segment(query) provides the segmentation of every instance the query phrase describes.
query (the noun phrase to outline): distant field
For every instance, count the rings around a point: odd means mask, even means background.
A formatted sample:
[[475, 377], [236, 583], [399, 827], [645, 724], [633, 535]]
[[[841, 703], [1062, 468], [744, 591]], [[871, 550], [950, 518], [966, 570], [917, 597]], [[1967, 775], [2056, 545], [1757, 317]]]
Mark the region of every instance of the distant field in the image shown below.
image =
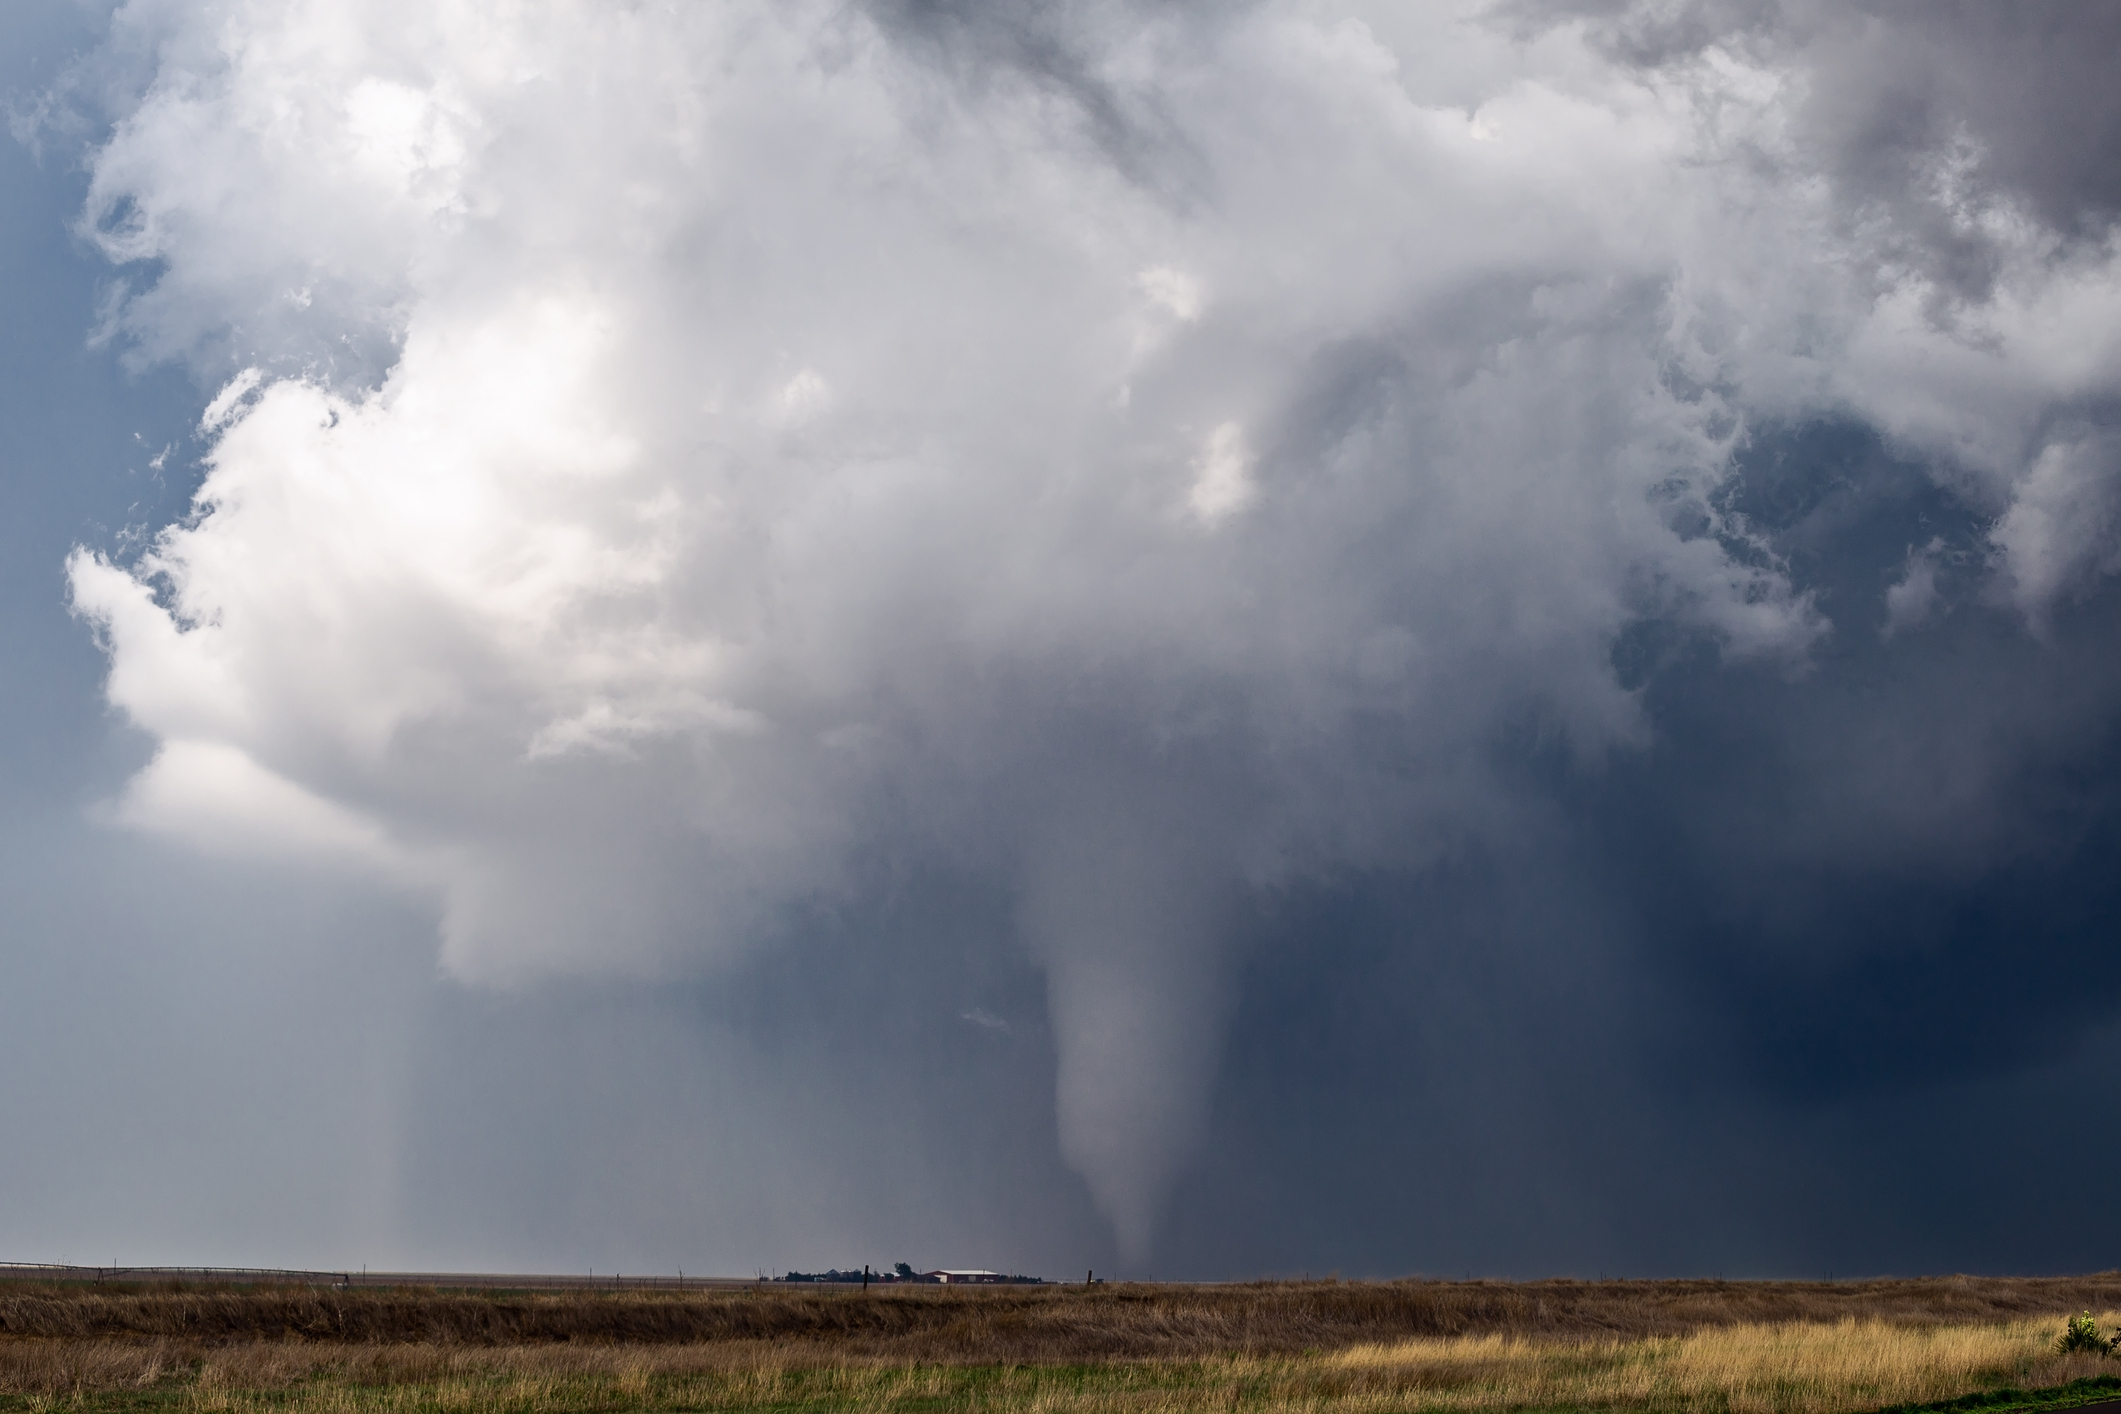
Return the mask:
[[[1833, 1414], [2121, 1375], [2121, 1359], [2052, 1351], [2066, 1315], [2091, 1308], [2111, 1330], [2121, 1309], [2121, 1275], [2062, 1280], [1946, 1279], [1835, 1284], [1686, 1282], [1322, 1283], [823, 1292], [771, 1287], [700, 1292], [459, 1292], [413, 1289], [0, 1284], [0, 1410], [165, 1410], [225, 1414], [560, 1410], [990, 1411], [994, 1414], [1213, 1410], [1416, 1411], [1642, 1410], [1718, 1414]], [[2121, 1397], [2119, 1382], [2046, 1398], [2047, 1407]]]

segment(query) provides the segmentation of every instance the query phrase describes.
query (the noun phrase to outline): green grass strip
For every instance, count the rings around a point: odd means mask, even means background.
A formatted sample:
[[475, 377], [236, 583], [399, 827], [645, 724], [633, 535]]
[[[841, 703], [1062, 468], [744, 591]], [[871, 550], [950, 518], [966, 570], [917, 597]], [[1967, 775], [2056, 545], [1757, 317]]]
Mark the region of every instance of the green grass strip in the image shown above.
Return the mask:
[[1876, 1414], [1976, 1414], [2015, 1414], [2019, 1411], [2041, 1411], [2066, 1409], [2121, 1400], [2121, 1376], [2101, 1375], [2076, 1380], [2061, 1386], [2032, 1390], [2005, 1388], [1971, 1394], [1940, 1402], [1886, 1406]]

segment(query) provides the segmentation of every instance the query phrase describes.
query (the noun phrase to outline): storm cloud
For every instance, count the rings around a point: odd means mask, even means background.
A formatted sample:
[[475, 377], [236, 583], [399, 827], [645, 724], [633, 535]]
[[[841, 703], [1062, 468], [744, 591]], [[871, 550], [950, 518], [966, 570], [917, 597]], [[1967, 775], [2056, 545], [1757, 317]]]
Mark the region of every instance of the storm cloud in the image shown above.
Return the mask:
[[[827, 1209], [848, 1245], [914, 1233], [1046, 1259], [1090, 1244], [1136, 1270], [1740, 1265], [2083, 1263], [2063, 1234], [2022, 1243], [1916, 1203], [1895, 1228], [1818, 1217], [1790, 1194], [1916, 1161], [1945, 1093], [2001, 1095], [2110, 1040], [2121, 493], [2121, 273], [2114, 250], [2117, 28], [2101, 6], [1578, 5], [276, 4], [133, 0], [17, 126], [49, 143], [83, 132], [80, 235], [116, 272], [98, 315], [104, 356], [196, 379], [198, 484], [188, 506], [72, 550], [67, 603], [107, 656], [106, 701], [152, 752], [97, 808], [108, 829], [359, 900], [441, 961], [428, 1012], [423, 1117], [390, 1121], [407, 1171], [432, 1172], [455, 1113], [480, 1173], [598, 1109], [507, 1122], [494, 1057], [535, 1055], [545, 1094], [607, 1093], [709, 1205]], [[617, 1228], [664, 1201], [564, 1164], [521, 1192]], [[881, 1162], [864, 1190], [768, 1191], [838, 1131]], [[633, 1009], [619, 1053], [540, 1049], [605, 1006]]]

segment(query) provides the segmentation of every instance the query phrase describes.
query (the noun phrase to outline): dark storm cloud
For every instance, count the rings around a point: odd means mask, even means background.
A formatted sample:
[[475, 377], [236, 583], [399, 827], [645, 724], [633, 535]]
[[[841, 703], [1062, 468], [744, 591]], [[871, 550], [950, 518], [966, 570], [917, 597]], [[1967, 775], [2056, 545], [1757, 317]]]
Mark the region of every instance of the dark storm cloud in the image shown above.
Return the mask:
[[[1645, 690], [1654, 743], [1589, 772], [1532, 739], [1496, 747], [1529, 795], [1546, 801], [1506, 849], [1478, 848], [1421, 877], [1349, 879], [1340, 890], [1285, 900], [1235, 1022], [1206, 1165], [1183, 1188], [1169, 1249], [1211, 1271], [1767, 1272], [2070, 1268], [2101, 1260], [2066, 1214], [2107, 1158], [2095, 1133], [2121, 998], [2110, 960], [2121, 922], [2121, 671], [2114, 666], [2121, 596], [2101, 590], [2060, 615], [2043, 641], [1983, 594], [1985, 519], [1861, 425], [1829, 421], [1756, 435], [1719, 499], [1756, 529], [1835, 624], [1802, 674], [1732, 666], [1699, 633], [1644, 619], [1616, 645], [1616, 669]], [[1940, 563], [1937, 617], [1917, 636], [1886, 633], [1885, 592], [1925, 546]], [[2030, 1150], [2055, 1156], [2015, 1175], [2004, 1156]]]
[[1820, 135], [1840, 134], [1845, 170], [1854, 184], [1907, 199], [1907, 173], [1920, 172], [1936, 154], [1966, 143], [1976, 180], [2025, 201], [2040, 218], [2064, 233], [2097, 240], [2121, 209], [2121, 180], [2112, 158], [2121, 148], [2121, 101], [2108, 80], [2121, 48], [2121, 18], [2107, 5], [2066, 1], [2018, 6], [1886, 4], [1856, 9], [1862, 18], [1847, 41], [1819, 44], [1818, 95], [1811, 119]]
[[[1835, 625], [1799, 676], [1730, 668], [1698, 637], [1644, 621], [1616, 645], [1619, 670], [1644, 684], [1656, 745], [1616, 759], [1609, 775], [1555, 786], [1614, 902], [1635, 920], [1648, 969], [1679, 991], [1654, 1053], [1668, 1071], [1807, 1095], [1925, 1086], [2071, 1055], [2084, 1034], [2110, 1024], [2121, 992], [2094, 961], [2113, 941], [2117, 905], [2112, 866], [2121, 810], [2121, 674], [2111, 653], [2121, 602], [2107, 589], [2071, 607], [2040, 640], [1984, 593], [1986, 520], [1862, 426], [1830, 422], [1762, 434], [1738, 456], [1724, 502], [1756, 528]], [[1918, 557], [1936, 565], [1923, 630], [1893, 633], [1887, 593]]]
[[[1202, 1270], [1787, 1274], [2083, 1268], [2103, 1260], [2095, 1236], [2070, 1216], [2111, 1158], [2102, 1131], [2121, 995], [2111, 962], [2121, 911], [2121, 684], [2112, 665], [2121, 597], [2102, 592], [2061, 617], [2044, 644], [1995, 607], [1962, 599], [1917, 645], [1880, 635], [1871, 585], [1895, 577], [1906, 545], [1967, 530], [1970, 516], [1845, 423], [1795, 431], [1755, 449], [1752, 472], [1805, 470], [1810, 496], [1762, 487], [1805, 532], [1816, 579], [1853, 610], [1803, 676], [1726, 666], [1698, 636], [1642, 626], [1664, 651], [1639, 655], [1656, 744], [1587, 774], [1536, 741], [1501, 747], [1530, 793], [1551, 803], [1503, 849], [1477, 848], [1420, 877], [1347, 879], [1338, 890], [1288, 900], [1274, 922], [1284, 944], [1260, 950], [1234, 1023], [1205, 1164], [1181, 1188], [1167, 1251]], [[1835, 498], [1869, 503], [1869, 514], [1830, 514]]]
[[[109, 918], [205, 947], [222, 887], [316, 940], [295, 962], [228, 964], [259, 1007], [298, 993], [358, 1060], [257, 1087], [261, 1111], [344, 1093], [367, 1177], [338, 1190], [339, 1234], [439, 1263], [811, 1265], [911, 1259], [1211, 1276], [1273, 1270], [1697, 1270], [2085, 1262], [2053, 1223], [2022, 1244], [1963, 1206], [2024, 1201], [2034, 1182], [1977, 1160], [1901, 1201], [1959, 1106], [1999, 1123], [2064, 1123], [2066, 1066], [2112, 1053], [2118, 990], [2104, 981], [2120, 791], [2113, 416], [2110, 104], [2066, 93], [2114, 40], [2089, 11], [1765, 6], [1540, 10], [877, 4], [690, 12], [553, 6], [533, 25], [362, 9], [240, 9], [245, 48], [184, 3], [126, 6], [112, 50], [155, 56], [89, 161], [98, 245], [139, 277], [111, 331], [139, 359], [257, 367], [211, 400], [205, 499], [151, 541], [72, 531], [75, 603], [110, 649], [109, 696], [155, 753], [108, 815], [218, 855], [168, 907]], [[428, 984], [419, 939], [438, 917], [448, 984]]]
[[1821, 154], [1855, 225], [1876, 231], [1885, 259], [1919, 263], [1961, 299], [1987, 299], [2002, 258], [1987, 224], [2000, 201], [2046, 225], [2072, 247], [2103, 241], [2121, 207], [2121, 106], [2110, 77], [2121, 56], [2121, 15], [2097, 0], [2051, 0], [2023, 5], [1876, 0], [1849, 5], [1763, 0], [1707, 0], [1687, 4], [1562, 3], [1508, 4], [1497, 11], [1530, 33], [1562, 16], [1583, 19], [1611, 54], [1651, 69], [1693, 59], [1715, 45], [1762, 57], [1802, 80], [1806, 94], [1796, 113], [1801, 141]]

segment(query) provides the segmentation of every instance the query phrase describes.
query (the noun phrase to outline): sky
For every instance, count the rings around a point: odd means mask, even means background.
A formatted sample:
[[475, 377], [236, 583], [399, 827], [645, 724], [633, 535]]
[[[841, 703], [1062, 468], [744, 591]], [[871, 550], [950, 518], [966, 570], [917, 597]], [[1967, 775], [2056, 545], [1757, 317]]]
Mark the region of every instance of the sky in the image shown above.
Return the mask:
[[11, 501], [0, 549], [0, 1260], [745, 1274], [888, 1263], [1142, 1277], [2060, 1272], [2117, 1264], [2101, 1186], [2113, 1170], [2121, 828], [2121, 15], [2090, 0], [1998, 5], [1800, 0], [591, 3], [587, 0], [22, 0], [0, 12], [0, 461]]

